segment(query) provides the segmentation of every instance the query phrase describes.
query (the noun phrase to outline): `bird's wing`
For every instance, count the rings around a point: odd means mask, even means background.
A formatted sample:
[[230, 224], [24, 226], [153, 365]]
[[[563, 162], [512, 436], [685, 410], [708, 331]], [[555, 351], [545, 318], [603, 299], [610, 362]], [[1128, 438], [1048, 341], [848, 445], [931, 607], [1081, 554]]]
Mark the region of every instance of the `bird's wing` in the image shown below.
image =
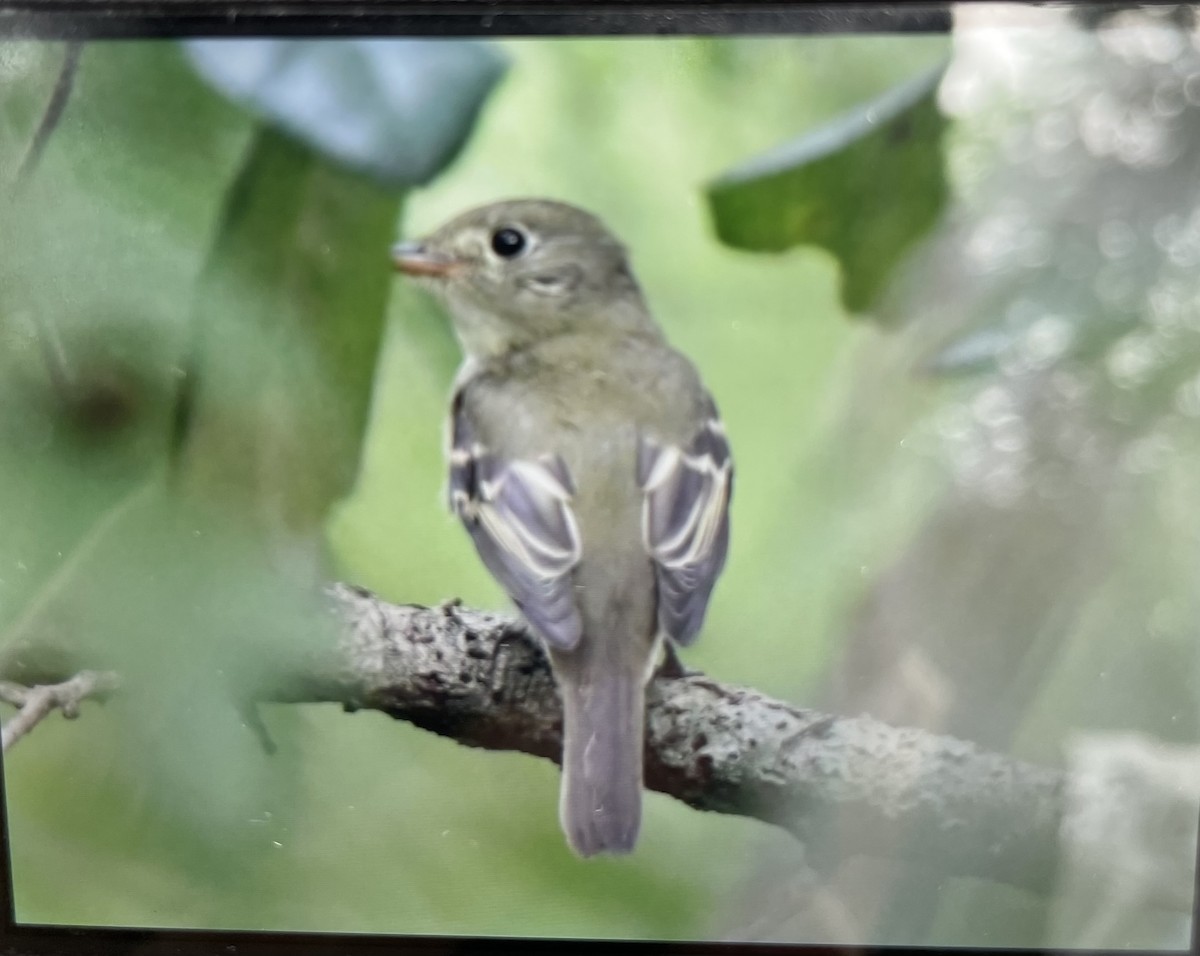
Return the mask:
[[452, 411], [449, 491], [451, 507], [469, 532], [484, 563], [540, 635], [554, 647], [569, 650], [579, 642], [583, 626], [573, 594], [571, 573], [581, 558], [580, 536], [571, 504], [575, 489], [569, 472], [559, 455], [545, 455], [533, 460], [505, 460], [478, 440], [458, 399]]
[[655, 563], [659, 597], [659, 622], [661, 630], [682, 646], [692, 642], [700, 630], [714, 584], [725, 563], [729, 537], [728, 507], [732, 492], [733, 470], [730, 449], [716, 409], [709, 399], [709, 415], [686, 447], [661, 443], [642, 435], [638, 444], [637, 478], [644, 495], [642, 522], [644, 544]]

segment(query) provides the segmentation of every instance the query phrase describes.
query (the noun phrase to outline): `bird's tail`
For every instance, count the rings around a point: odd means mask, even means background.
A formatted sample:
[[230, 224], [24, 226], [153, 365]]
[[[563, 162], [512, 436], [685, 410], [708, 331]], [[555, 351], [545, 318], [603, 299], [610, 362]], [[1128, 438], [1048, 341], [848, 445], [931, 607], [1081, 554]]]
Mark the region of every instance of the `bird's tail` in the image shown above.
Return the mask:
[[601, 852], [626, 853], [633, 849], [639, 832], [641, 813], [643, 753], [644, 683], [637, 674], [600, 675], [577, 686], [563, 685], [564, 728], [563, 771], [560, 801], [560, 820], [570, 846], [580, 856], [587, 857]]

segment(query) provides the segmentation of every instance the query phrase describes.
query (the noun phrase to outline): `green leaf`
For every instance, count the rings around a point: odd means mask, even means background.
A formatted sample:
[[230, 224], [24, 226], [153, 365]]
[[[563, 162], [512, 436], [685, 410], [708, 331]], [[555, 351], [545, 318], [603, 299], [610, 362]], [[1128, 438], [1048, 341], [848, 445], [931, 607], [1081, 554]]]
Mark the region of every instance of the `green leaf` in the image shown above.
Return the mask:
[[229, 178], [236, 172], [251, 131], [247, 118], [207, 89], [188, 68], [178, 49], [167, 44], [87, 44], [71, 94], [37, 167], [17, 195], [8, 187], [48, 103], [63, 58], [59, 44], [0, 44], [5, 83], [0, 83], [0, 208], [6, 228], [0, 228], [0, 513], [5, 517], [0, 566], [0, 630], [24, 610], [106, 513], [163, 464], [194, 288]]
[[333, 504], [349, 492], [357, 470], [392, 277], [388, 252], [399, 214], [400, 194], [332, 165], [279, 132], [262, 127], [228, 196], [223, 218], [199, 292], [193, 324], [197, 342], [187, 364], [188, 383], [178, 417], [181, 484], [233, 510], [244, 508], [269, 536], [303, 536], [318, 533]]
[[410, 186], [428, 182], [456, 156], [474, 126], [481, 106], [505, 69], [506, 59], [495, 47], [479, 41], [359, 40], [194, 40], [183, 45], [194, 67], [214, 88], [323, 155], [393, 186]]
[[809, 133], [721, 176], [708, 187], [708, 199], [719, 239], [732, 247], [759, 252], [778, 252], [802, 244], [821, 245], [838, 258], [842, 267], [842, 301], [850, 313], [868, 312], [878, 300], [892, 272], [908, 250], [936, 221], [948, 196], [941, 139], [948, 124], [936, 105], [936, 92], [945, 67], [940, 66]]
[[[331, 622], [313, 585], [314, 554], [329, 507], [354, 482], [392, 274], [388, 256], [402, 192], [334, 166], [278, 132], [261, 129], [197, 80], [174, 45], [96, 45], [87, 47], [74, 92], [38, 168], [18, 197], [2, 197], [7, 222], [22, 226], [0, 231], [0, 623], [9, 659], [43, 661], [48, 638], [65, 670], [90, 664], [121, 672], [122, 692], [55, 739], [56, 721], [39, 728], [39, 742], [15, 755], [8, 781], [22, 908], [54, 865], [45, 857], [51, 844], [92, 863], [51, 879], [58, 897], [99, 923], [113, 918], [97, 901], [145, 898], [119, 885], [122, 873], [149, 874], [147, 893], [178, 918], [217, 926], [237, 917], [213, 899], [261, 899], [261, 876], [281, 842], [300, 776], [297, 747], [267, 760], [249, 722], [249, 700], [289, 659], [332, 646]], [[52, 57], [0, 91], [0, 121], [26, 144], [57, 63]], [[179, 396], [183, 369], [188, 412], [178, 445], [174, 488], [162, 485], [170, 434], [180, 431]], [[288, 714], [270, 722], [278, 740], [301, 718]], [[21, 150], [0, 151], [5, 170], [19, 161]], [[85, 871], [93, 865], [114, 875], [112, 884]], [[186, 880], [222, 891], [193, 892]], [[63, 787], [67, 778], [88, 780], [87, 786]]]

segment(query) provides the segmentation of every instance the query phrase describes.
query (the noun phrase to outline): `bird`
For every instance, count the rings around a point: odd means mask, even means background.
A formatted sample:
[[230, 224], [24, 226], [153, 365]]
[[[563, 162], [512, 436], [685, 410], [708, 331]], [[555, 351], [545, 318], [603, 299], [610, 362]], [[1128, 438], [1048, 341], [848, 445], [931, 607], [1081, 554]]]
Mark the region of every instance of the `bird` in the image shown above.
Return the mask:
[[664, 640], [682, 648], [696, 640], [729, 548], [733, 463], [726, 432], [713, 399], [692, 362], [670, 345], [652, 315], [623, 245], [597, 216], [576, 206], [546, 198], [497, 201], [463, 212], [423, 238], [398, 243], [392, 250], [393, 265], [433, 295], [447, 313], [464, 355], [452, 389], [448, 428], [449, 506], [467, 530], [484, 565], [513, 601], [545, 648], [564, 709], [559, 818], [569, 846], [579, 857], [632, 852], [641, 826], [646, 686], [664, 653]]

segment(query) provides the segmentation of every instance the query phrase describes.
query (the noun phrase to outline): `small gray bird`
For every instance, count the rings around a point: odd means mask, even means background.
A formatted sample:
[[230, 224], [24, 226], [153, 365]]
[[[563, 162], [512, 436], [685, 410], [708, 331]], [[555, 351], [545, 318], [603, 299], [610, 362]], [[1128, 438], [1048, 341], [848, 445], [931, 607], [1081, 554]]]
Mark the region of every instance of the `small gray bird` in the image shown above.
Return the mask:
[[495, 203], [463, 213], [421, 241], [400, 243], [393, 251], [395, 266], [431, 291], [449, 313], [465, 356], [455, 384], [450, 416], [450, 505], [470, 533], [482, 561], [508, 593], [547, 648], [564, 707], [560, 820], [570, 845], [580, 856], [631, 851], [637, 839], [641, 813], [645, 687], [659, 660], [661, 635], [686, 646], [696, 638], [728, 548], [732, 461], [718, 411], [690, 361], [670, 346], [653, 320], [629, 266], [625, 249], [596, 217], [570, 205], [538, 198]]

